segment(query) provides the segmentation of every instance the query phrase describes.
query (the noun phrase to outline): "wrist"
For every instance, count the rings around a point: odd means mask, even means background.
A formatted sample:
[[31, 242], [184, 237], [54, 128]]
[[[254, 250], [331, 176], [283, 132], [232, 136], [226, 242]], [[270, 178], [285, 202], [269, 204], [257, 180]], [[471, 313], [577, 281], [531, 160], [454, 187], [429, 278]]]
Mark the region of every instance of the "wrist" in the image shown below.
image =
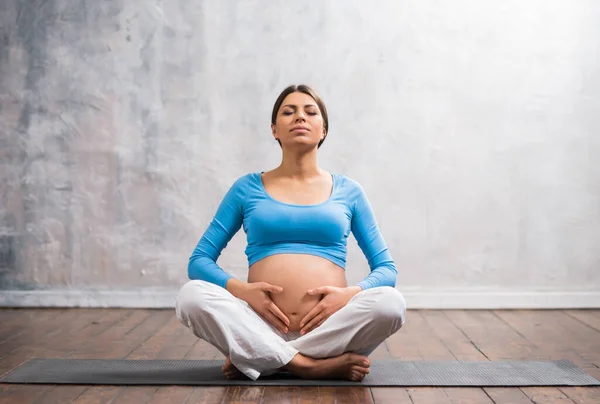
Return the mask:
[[246, 288], [247, 283], [236, 278], [230, 278], [227, 282], [225, 288], [234, 296], [243, 300], [243, 298], [242, 297]]
[[355, 296], [355, 295], [359, 293], [363, 290], [361, 286], [356, 285], [354, 286], [350, 286], [346, 288], [348, 290], [348, 294], [349, 292], [351, 298]]

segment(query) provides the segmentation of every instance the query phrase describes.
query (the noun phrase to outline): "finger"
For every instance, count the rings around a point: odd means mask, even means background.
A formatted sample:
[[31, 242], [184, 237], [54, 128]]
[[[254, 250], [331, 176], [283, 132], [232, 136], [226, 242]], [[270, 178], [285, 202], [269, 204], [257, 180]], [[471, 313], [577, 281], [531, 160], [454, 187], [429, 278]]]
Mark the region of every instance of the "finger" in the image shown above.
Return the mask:
[[322, 325], [326, 319], [327, 318], [322, 318], [318, 323], [313, 326], [309, 327], [311, 328], [307, 328], [303, 331], [306, 333], [308, 333], [316, 329]]
[[319, 294], [326, 294], [330, 292], [331, 290], [329, 286], [321, 286], [323, 287], [319, 287], [308, 290], [308, 294], [314, 295]]
[[311, 320], [303, 327], [302, 328], [301, 333], [305, 333], [313, 329], [315, 325], [319, 323], [323, 318], [323, 314], [321, 312], [320, 314], [316, 316]]
[[261, 286], [261, 290], [266, 291], [273, 293], [279, 293], [283, 291], [283, 288], [280, 286], [272, 285], [268, 283], [264, 282], [262, 282], [260, 288]]
[[310, 326], [307, 325], [304, 329], [305, 333], [311, 332], [313, 330], [317, 328], [325, 322], [325, 320], [329, 317], [324, 313], [320, 313], [322, 314], [318, 317], [320, 318], [317, 323]]
[[308, 312], [302, 320], [301, 319], [300, 326], [301, 328], [311, 320], [323, 310], [323, 306], [319, 303], [313, 309]]
[[326, 321], [327, 317], [325, 317], [321, 319], [318, 324], [317, 324], [309, 330], [306, 332], [309, 332], [313, 330], [318, 328], [319, 327]]
[[282, 332], [287, 334], [287, 328], [285, 324], [277, 317], [272, 313], [268, 310], [264, 315], [264, 316], [271, 324]]
[[280, 310], [278, 306], [273, 303], [269, 306], [269, 310], [282, 321], [287, 326], [289, 326], [290, 322], [286, 315]]

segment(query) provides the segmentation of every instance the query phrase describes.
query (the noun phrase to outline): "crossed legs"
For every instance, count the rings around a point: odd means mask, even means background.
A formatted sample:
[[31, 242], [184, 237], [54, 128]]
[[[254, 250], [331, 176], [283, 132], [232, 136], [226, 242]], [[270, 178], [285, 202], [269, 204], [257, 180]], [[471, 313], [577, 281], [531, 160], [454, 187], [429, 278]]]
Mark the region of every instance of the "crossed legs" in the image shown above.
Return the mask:
[[[286, 368], [302, 377], [327, 377], [327, 372], [332, 372], [331, 377], [344, 377], [338, 370], [359, 366], [378, 345], [403, 326], [405, 319], [406, 304], [400, 292], [390, 287], [381, 287], [364, 290], [353, 297], [347, 305], [328, 318], [322, 325], [302, 337], [297, 333], [283, 334], [268, 323], [243, 301], [235, 297], [224, 288], [204, 281], [194, 280], [186, 283], [181, 289], [177, 298], [176, 313], [179, 320], [197, 336], [219, 349], [241, 373], [255, 380], [261, 375], [271, 374], [282, 368]], [[318, 359], [332, 359], [318, 366]]]

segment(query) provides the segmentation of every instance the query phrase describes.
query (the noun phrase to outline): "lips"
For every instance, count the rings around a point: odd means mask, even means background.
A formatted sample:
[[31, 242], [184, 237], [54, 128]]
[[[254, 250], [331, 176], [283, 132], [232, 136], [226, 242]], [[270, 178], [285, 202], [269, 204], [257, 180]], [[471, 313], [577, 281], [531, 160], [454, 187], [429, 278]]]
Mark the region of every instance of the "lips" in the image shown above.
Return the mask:
[[308, 131], [310, 130], [306, 127], [302, 126], [296, 126], [294, 127], [293, 127], [291, 131]]

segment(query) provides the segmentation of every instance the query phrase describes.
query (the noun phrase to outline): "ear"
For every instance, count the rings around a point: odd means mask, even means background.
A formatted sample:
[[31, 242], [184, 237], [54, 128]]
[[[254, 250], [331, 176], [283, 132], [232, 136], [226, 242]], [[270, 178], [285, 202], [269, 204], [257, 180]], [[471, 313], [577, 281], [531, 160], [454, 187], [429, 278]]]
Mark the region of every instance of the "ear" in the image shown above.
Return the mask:
[[277, 139], [276, 130], [276, 129], [275, 125], [271, 124], [271, 128], [272, 134], [273, 135], [275, 139]]

